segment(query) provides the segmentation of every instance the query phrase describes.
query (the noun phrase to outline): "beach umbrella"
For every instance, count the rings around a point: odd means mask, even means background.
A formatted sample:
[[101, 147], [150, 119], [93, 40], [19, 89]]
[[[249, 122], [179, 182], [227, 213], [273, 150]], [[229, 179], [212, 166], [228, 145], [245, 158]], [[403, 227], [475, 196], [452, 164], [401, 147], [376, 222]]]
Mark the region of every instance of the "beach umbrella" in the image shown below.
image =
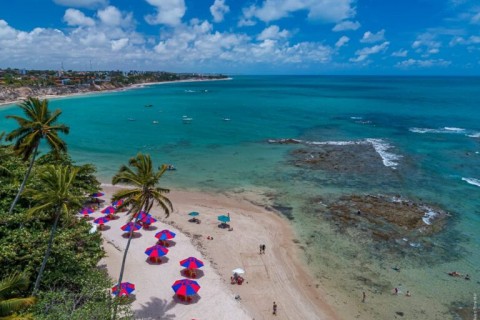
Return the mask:
[[126, 232], [135, 231], [140, 230], [141, 229], [141, 225], [133, 222], [129, 222], [121, 227], [122, 230]]
[[171, 230], [163, 230], [157, 233], [156, 233], [155, 237], [160, 240], [166, 240], [174, 238], [176, 235], [175, 233], [170, 231]]
[[243, 274], [246, 272], [241, 268], [237, 268], [231, 271], [233, 272], [231, 273], [236, 274], [234, 273], [239, 274]]
[[94, 221], [94, 223], [99, 224], [101, 225], [110, 221], [111, 219], [107, 217], [98, 217], [100, 218], [96, 218]]
[[116, 296], [127, 296], [135, 290], [135, 285], [131, 283], [127, 282], [123, 282], [120, 286], [120, 291], [118, 285], [112, 287], [112, 293]]
[[156, 219], [150, 215], [148, 215], [141, 219], [141, 220], [143, 223], [149, 225], [157, 221], [157, 219]]
[[194, 257], [190, 257], [180, 261], [180, 265], [188, 269], [196, 269], [200, 268], [204, 266], [204, 263], [200, 260]]
[[195, 217], [199, 215], [201, 213], [197, 212], [191, 212], [187, 215], [193, 216], [191, 217]]
[[116, 212], [116, 210], [113, 206], [109, 206], [107, 207], [100, 212], [107, 214], [112, 214]]
[[159, 245], [154, 245], [154, 246], [147, 248], [145, 252], [149, 257], [159, 257], [163, 256], [167, 254], [169, 250], [163, 246]]
[[230, 221], [230, 217], [225, 215], [221, 215], [216, 218], [223, 223], [226, 223]]
[[182, 280], [177, 280], [172, 286], [172, 288], [177, 295], [185, 296], [190, 296], [194, 295], [199, 291], [200, 287], [198, 283], [196, 281], [188, 279], [180, 279]]
[[123, 203], [124, 202], [123, 199], [119, 199], [121, 200], [117, 200], [112, 203], [112, 206], [115, 207], [121, 206]]
[[94, 211], [94, 210], [88, 207], [84, 208], [78, 213], [84, 214], [82, 215], [87, 215], [93, 213]]
[[141, 211], [137, 213], [134, 216], [134, 218], [138, 218], [136, 219], [141, 220], [144, 218], [151, 215], [149, 215], [149, 214], [143, 211]]
[[93, 193], [89, 196], [92, 197], [96, 198], [104, 196], [104, 193], [100, 192], [96, 192], [98, 193]]

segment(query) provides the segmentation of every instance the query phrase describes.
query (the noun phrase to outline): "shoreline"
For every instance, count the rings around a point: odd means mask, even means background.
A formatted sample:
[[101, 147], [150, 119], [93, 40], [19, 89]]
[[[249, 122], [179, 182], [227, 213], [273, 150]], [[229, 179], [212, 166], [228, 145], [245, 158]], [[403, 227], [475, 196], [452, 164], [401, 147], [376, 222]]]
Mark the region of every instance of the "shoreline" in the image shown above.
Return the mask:
[[[93, 90], [82, 92], [77, 92], [69, 94], [53, 95], [43, 95], [37, 97], [43, 99], [54, 100], [73, 97], [79, 97], [93, 95], [98, 94], [119, 92], [138, 89], [154, 85], [161, 85], [173, 83], [182, 83], [199, 82], [222, 81], [233, 80], [232, 76], [227, 78], [219, 79], [194, 79], [178, 80], [170, 81], [154, 82], [138, 83], [130, 85], [123, 87], [112, 89], [99, 90], [97, 91]], [[11, 105], [15, 105], [20, 103], [28, 97], [22, 97], [13, 101], [0, 102], [0, 109]]]
[[[292, 227], [284, 217], [277, 213], [266, 210], [261, 203], [265, 200], [253, 194], [216, 194], [180, 189], [173, 189], [168, 196], [174, 205], [174, 209], [169, 218], [164, 218], [163, 212], [154, 207], [150, 213], [159, 219], [160, 229], [173, 227], [185, 235], [207, 264], [207, 260], [219, 278], [212, 282], [231, 300], [235, 294], [240, 294], [241, 300], [233, 302], [240, 305], [248, 314], [247, 318], [239, 315], [238, 319], [272, 319], [272, 302], [276, 301], [278, 308], [277, 319], [340, 319], [337, 313], [327, 301], [327, 295], [323, 288], [314, 284], [318, 283], [303, 262], [301, 255], [301, 251], [294, 241], [295, 235]], [[120, 251], [107, 244], [106, 249], [108, 257], [103, 260], [114, 279], [119, 275], [113, 272]], [[231, 270], [238, 267], [244, 268], [246, 282], [241, 286], [230, 284]], [[217, 215], [230, 213], [233, 231], [218, 228]], [[197, 309], [215, 313], [210, 302], [200, 299], [197, 304], [192, 304], [187, 312]], [[139, 293], [133, 306], [137, 313], [141, 311], [141, 307], [146, 301], [165, 297], [141, 297]], [[138, 251], [132, 248], [127, 259], [135, 270], [146, 266], [144, 261], [135, 261], [131, 256], [133, 251]], [[101, 184], [107, 199], [116, 190], [122, 188], [105, 184]], [[188, 222], [190, 211], [199, 211], [201, 224]], [[259, 255], [259, 247], [262, 243], [266, 245], [266, 254]], [[205, 276], [197, 281], [205, 284], [209, 273], [205, 271]], [[113, 231], [106, 230], [103, 236], [107, 240]], [[208, 240], [206, 236], [212, 236], [215, 240]], [[133, 239], [132, 246], [137, 241], [142, 239]], [[183, 311], [179, 310], [179, 315], [184, 316]], [[177, 250], [177, 244], [171, 251]], [[235, 310], [226, 310], [229, 314]], [[203, 315], [196, 313], [196, 318]], [[209, 317], [213, 320], [222, 318]], [[129, 274], [127, 265], [126, 274]]]

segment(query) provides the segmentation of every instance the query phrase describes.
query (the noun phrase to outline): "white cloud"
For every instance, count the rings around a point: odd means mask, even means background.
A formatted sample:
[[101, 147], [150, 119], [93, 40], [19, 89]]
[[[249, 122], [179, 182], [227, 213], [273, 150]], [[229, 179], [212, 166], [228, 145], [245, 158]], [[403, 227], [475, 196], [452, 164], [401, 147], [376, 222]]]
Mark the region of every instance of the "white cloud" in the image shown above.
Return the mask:
[[108, 0], [52, 0], [54, 1], [54, 3], [65, 6], [70, 7], [95, 8], [96, 8], [104, 6], [108, 4]]
[[239, 27], [246, 26], [252, 26], [256, 24], [256, 21], [254, 20], [254, 16], [256, 8], [254, 5], [252, 5], [248, 7], [242, 9], [242, 16], [239, 21], [238, 24]]
[[118, 51], [122, 49], [128, 44], [129, 40], [126, 38], [121, 38], [123, 39], [113, 40], [111, 42], [111, 47], [113, 51]]
[[412, 43], [412, 47], [414, 50], [415, 48], [417, 53], [420, 53], [424, 55], [424, 56], [428, 56], [430, 54], [435, 54], [439, 52], [439, 48], [441, 47], [441, 42], [437, 41], [436, 37], [437, 37], [435, 33], [431, 33], [427, 32], [418, 36], [416, 40]]
[[356, 51], [355, 54], [358, 56], [350, 59], [350, 61], [355, 62], [360, 62], [366, 60], [370, 55], [375, 54], [386, 51], [387, 50], [390, 43], [386, 41], [381, 44], [370, 47], [366, 47]]
[[392, 53], [392, 56], [395, 57], [406, 57], [408, 55], [408, 51], [403, 49], [401, 49], [397, 51]]
[[113, 6], [109, 6], [104, 9], [98, 11], [97, 14], [103, 24], [110, 26], [117, 26], [121, 25], [122, 21], [122, 15], [120, 11], [120, 10]]
[[[355, 0], [264, 0], [260, 6], [253, 6], [253, 16], [262, 21], [269, 22], [281, 19], [287, 17], [291, 14], [298, 11], [307, 11], [309, 19], [320, 21], [327, 23], [336, 22], [353, 17], [356, 13], [353, 4]], [[252, 17], [245, 17], [244, 19], [248, 21]]]
[[0, 40], [4, 40], [15, 39], [17, 35], [17, 31], [8, 25], [8, 23], [4, 20], [0, 20]]
[[365, 43], [373, 43], [383, 41], [385, 40], [384, 33], [385, 35], [385, 30], [383, 29], [376, 33], [373, 33], [369, 31], [365, 32], [360, 42]]
[[336, 41], [335, 47], [339, 48], [343, 46], [349, 42], [350, 40], [350, 38], [346, 36], [342, 36], [342, 38], [341, 36], [337, 42]]
[[223, 21], [224, 17], [224, 15], [230, 11], [230, 10], [229, 6], [225, 4], [225, 0], [215, 0], [214, 4], [210, 7], [210, 11], [214, 19], [214, 22], [219, 22]]
[[332, 31], [336, 32], [352, 30], [356, 30], [360, 28], [361, 24], [357, 21], [351, 21], [345, 20], [347, 21], [338, 22], [340, 23], [336, 24], [332, 30]]
[[173, 26], [179, 25], [186, 11], [186, 8], [184, 0], [146, 0], [149, 4], [155, 7], [157, 11], [155, 15], [147, 15], [145, 18], [148, 23], [153, 25], [162, 24]]
[[435, 59], [421, 60], [410, 59], [402, 61], [396, 64], [396, 67], [402, 68], [419, 67], [423, 68], [438, 67], [446, 67], [450, 65], [452, 61], [447, 61], [443, 59]]
[[471, 19], [470, 22], [473, 24], [480, 24], [480, 12], [476, 13]]
[[465, 45], [480, 44], [480, 36], [471, 36], [466, 39], [462, 37], [456, 37], [451, 40], [449, 44], [452, 47], [458, 44], [459, 45]]
[[76, 9], [75, 9], [70, 8], [66, 10], [63, 18], [66, 23], [70, 26], [93, 26], [95, 23], [93, 19], [85, 16], [84, 13]]
[[272, 26], [265, 28], [257, 37], [258, 40], [264, 40], [271, 39], [275, 40], [277, 39], [286, 38], [290, 36], [290, 33], [285, 29], [281, 31], [280, 32], [280, 28], [276, 25], [272, 25]]

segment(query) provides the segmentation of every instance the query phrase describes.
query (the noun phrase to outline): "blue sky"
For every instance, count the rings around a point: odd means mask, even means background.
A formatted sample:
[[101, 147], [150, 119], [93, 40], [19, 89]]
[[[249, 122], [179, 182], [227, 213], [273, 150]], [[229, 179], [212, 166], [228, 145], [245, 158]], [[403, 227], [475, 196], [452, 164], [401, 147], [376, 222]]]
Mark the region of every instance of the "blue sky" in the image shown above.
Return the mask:
[[32, 69], [59, 69], [63, 61], [64, 69], [85, 70], [161, 70], [179, 72], [218, 72], [232, 74], [329, 74], [480, 75], [480, 3], [476, 0], [256, 0], [249, 1], [223, 0], [11, 0], [0, 2], [0, 68], [14, 67]]

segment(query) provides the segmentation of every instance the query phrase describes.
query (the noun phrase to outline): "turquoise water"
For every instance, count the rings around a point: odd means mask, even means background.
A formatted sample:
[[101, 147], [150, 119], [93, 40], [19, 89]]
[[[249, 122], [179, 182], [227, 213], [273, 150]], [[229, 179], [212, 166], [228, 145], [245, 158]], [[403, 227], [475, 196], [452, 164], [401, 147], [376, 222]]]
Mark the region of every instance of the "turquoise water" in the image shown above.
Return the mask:
[[[150, 153], [156, 162], [174, 164], [178, 169], [163, 180], [166, 186], [221, 191], [248, 189], [275, 193], [275, 204], [290, 207], [294, 225], [302, 242], [307, 247], [305, 257], [321, 284], [339, 289], [333, 296], [357, 308], [361, 318], [391, 318], [396, 308], [411, 309], [418, 319], [447, 319], [453, 316], [447, 310], [454, 304], [470, 306], [478, 287], [480, 259], [480, 208], [480, 78], [444, 77], [389, 77], [241, 76], [230, 81], [198, 82], [156, 85], [134, 90], [64, 99], [52, 100], [51, 107], [63, 109], [62, 121], [71, 126], [71, 133], [65, 138], [74, 159], [82, 163], [93, 162], [98, 168], [101, 179], [108, 182], [120, 166], [139, 151]], [[434, 249], [428, 250], [412, 247], [407, 253], [395, 254], [395, 248], [386, 251], [368, 239], [358, 239], [358, 234], [340, 234], [310, 206], [310, 200], [317, 196], [335, 197], [353, 194], [379, 193], [400, 195], [432, 205], [437, 205], [451, 214], [445, 231], [433, 237]], [[363, 141], [366, 147], [376, 146], [379, 170], [375, 172], [336, 175], [320, 170], [310, 170], [291, 165], [290, 151], [297, 145], [268, 144], [267, 139], [293, 138], [311, 142]], [[414, 301], [392, 300], [386, 288], [397, 286], [399, 281], [416, 295]], [[12, 130], [14, 123], [3, 116], [18, 112], [15, 108], [0, 108], [0, 130]], [[445, 272], [453, 270], [471, 274], [473, 281], [453, 280], [445, 276]], [[369, 305], [357, 305], [358, 292], [364, 290], [374, 298]], [[392, 273], [390, 265], [402, 265], [402, 273]], [[377, 285], [367, 285], [360, 278], [376, 279]], [[182, 123], [184, 116], [193, 119], [189, 124]]]

